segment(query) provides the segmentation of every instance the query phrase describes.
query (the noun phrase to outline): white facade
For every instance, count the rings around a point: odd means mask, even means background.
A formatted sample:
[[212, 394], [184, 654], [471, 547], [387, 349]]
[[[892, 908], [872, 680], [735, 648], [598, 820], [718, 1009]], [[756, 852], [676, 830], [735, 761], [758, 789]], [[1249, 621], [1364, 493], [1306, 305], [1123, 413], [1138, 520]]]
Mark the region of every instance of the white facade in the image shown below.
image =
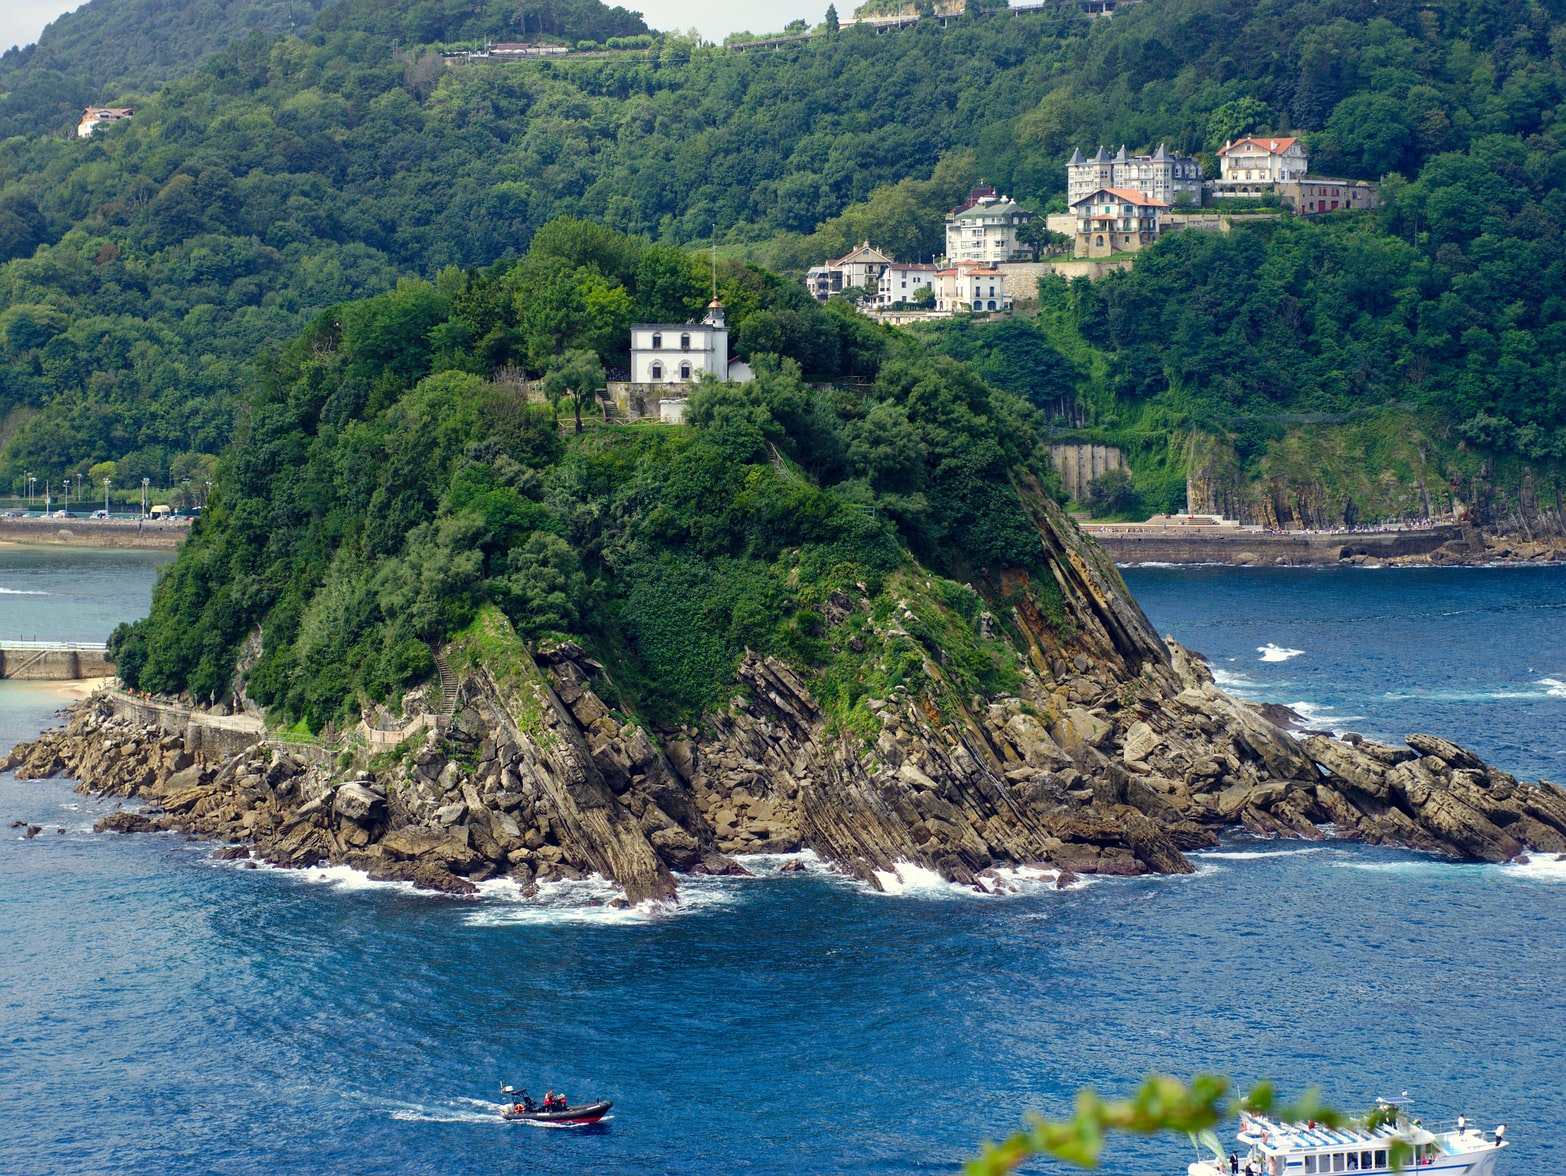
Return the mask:
[[951, 263], [966, 261], [989, 263], [1032, 259], [1032, 249], [1018, 240], [1018, 231], [1031, 220], [1033, 214], [1023, 209], [1008, 197], [996, 194], [993, 188], [974, 189], [966, 203], [948, 215], [946, 222], [946, 262]]
[[130, 119], [133, 115], [133, 110], [129, 108], [110, 108], [99, 107], [85, 109], [77, 127], [78, 138], [89, 138], [98, 126]]
[[673, 324], [634, 324], [631, 329], [631, 382], [637, 384], [683, 384], [699, 380], [704, 373], [710, 373], [722, 382], [729, 379], [728, 331], [722, 305], [715, 299], [709, 306], [707, 315], [701, 323]]
[[1113, 157], [1101, 145], [1093, 159], [1085, 159], [1078, 149], [1068, 163], [1068, 203], [1073, 204], [1096, 191], [1108, 188], [1137, 190], [1152, 198], [1170, 205], [1181, 203], [1201, 204], [1202, 168], [1197, 160], [1170, 153], [1162, 143], [1152, 155], [1131, 157], [1123, 145]]
[[999, 270], [974, 263], [968, 263], [937, 271], [934, 276], [937, 311], [949, 314], [964, 311], [1009, 311], [1013, 300], [1007, 290], [1004, 274]]
[[1246, 137], [1227, 144], [1219, 151], [1221, 175], [1215, 190], [1216, 195], [1252, 194], [1250, 191], [1235, 191], [1261, 184], [1266, 185], [1297, 181], [1305, 178], [1308, 165], [1308, 153], [1296, 137]]
[[880, 275], [874, 306], [888, 308], [897, 303], [909, 303], [920, 289], [933, 289], [935, 283], [936, 267], [930, 264], [891, 263]]

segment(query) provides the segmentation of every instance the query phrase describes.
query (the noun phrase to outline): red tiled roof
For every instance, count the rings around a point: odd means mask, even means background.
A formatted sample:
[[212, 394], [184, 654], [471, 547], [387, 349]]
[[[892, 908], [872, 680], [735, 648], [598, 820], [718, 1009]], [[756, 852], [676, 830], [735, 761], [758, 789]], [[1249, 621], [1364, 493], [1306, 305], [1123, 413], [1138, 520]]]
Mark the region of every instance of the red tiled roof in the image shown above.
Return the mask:
[[1247, 144], [1271, 154], [1282, 154], [1298, 142], [1297, 137], [1253, 137], [1243, 138], [1227, 145], [1218, 152], [1220, 156]]
[[1072, 203], [1079, 204], [1091, 202], [1102, 193], [1107, 193], [1116, 199], [1126, 203], [1146, 207], [1155, 207], [1166, 208], [1170, 207], [1167, 203], [1148, 196], [1141, 191], [1128, 189], [1102, 188]]

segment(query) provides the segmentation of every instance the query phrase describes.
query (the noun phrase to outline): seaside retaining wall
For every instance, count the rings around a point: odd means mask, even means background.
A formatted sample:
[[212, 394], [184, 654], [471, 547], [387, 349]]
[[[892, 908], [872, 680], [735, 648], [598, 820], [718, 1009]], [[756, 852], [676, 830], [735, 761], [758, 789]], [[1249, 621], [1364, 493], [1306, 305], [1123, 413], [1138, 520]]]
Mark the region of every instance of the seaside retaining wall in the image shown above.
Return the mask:
[[115, 672], [104, 651], [85, 649], [54, 649], [44, 650], [10, 647], [0, 643], [0, 679], [39, 681], [66, 681], [110, 677]]
[[1085, 500], [1091, 482], [1106, 472], [1124, 467], [1123, 454], [1115, 447], [1084, 443], [1054, 443], [1049, 446], [1050, 460], [1061, 477], [1064, 488], [1071, 498], [1080, 501]]
[[179, 522], [72, 519], [12, 518], [0, 520], [0, 542], [58, 545], [99, 548], [155, 548], [172, 549], [182, 542], [190, 529], [187, 523]]
[[1272, 533], [1238, 529], [1156, 528], [1138, 529], [1136, 523], [1088, 531], [1117, 563], [1174, 563], [1332, 565], [1361, 556], [1374, 560], [1428, 554], [1448, 543], [1470, 541], [1462, 526], [1444, 526], [1415, 530], [1334, 534], [1324, 533]]

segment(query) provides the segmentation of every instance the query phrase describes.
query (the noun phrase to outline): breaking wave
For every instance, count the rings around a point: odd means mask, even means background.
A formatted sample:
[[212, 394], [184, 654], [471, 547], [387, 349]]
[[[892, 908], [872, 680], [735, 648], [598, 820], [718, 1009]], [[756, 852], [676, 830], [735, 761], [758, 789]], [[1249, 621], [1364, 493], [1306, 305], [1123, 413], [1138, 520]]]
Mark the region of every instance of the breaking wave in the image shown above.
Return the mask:
[[1305, 651], [1283, 647], [1269, 643], [1256, 649], [1262, 655], [1260, 660], [1264, 662], [1283, 662], [1295, 657], [1303, 655]]

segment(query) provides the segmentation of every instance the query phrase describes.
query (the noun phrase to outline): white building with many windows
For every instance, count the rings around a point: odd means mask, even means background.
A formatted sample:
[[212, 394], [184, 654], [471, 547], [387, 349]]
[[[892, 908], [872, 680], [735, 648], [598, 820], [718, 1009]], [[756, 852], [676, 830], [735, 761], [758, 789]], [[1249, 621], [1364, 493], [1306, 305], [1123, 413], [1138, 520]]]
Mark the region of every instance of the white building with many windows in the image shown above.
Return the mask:
[[998, 269], [969, 261], [935, 271], [933, 285], [936, 296], [936, 311], [948, 314], [964, 311], [1010, 311], [1013, 297], [1008, 293], [1004, 273]]
[[950, 212], [946, 219], [946, 260], [948, 264], [969, 261], [991, 264], [999, 262], [1032, 260], [1033, 248], [1018, 239], [1018, 231], [1030, 222], [1033, 215], [1008, 197], [997, 193], [993, 186], [973, 189], [964, 205]]
[[878, 308], [889, 308], [900, 303], [906, 304], [912, 301], [921, 289], [934, 289], [937, 267], [932, 264], [906, 263], [892, 263], [881, 273], [874, 305]]
[[715, 298], [709, 305], [706, 317], [699, 323], [675, 324], [634, 324], [631, 328], [631, 383], [636, 384], [679, 384], [695, 382], [708, 372], [721, 381], [730, 380], [728, 332], [723, 305]]
[[1169, 152], [1165, 145], [1161, 144], [1153, 154], [1132, 157], [1124, 145], [1112, 157], [1102, 145], [1094, 157], [1085, 160], [1080, 150], [1075, 151], [1068, 164], [1068, 204], [1073, 204], [1100, 189], [1132, 189], [1170, 205], [1185, 204], [1201, 205], [1202, 181], [1201, 165], [1197, 160]]
[[1301, 142], [1295, 137], [1269, 136], [1252, 136], [1227, 143], [1218, 153], [1221, 173], [1213, 187], [1214, 195], [1222, 197], [1262, 195], [1273, 191], [1272, 185], [1303, 180], [1307, 173], [1309, 156]]

